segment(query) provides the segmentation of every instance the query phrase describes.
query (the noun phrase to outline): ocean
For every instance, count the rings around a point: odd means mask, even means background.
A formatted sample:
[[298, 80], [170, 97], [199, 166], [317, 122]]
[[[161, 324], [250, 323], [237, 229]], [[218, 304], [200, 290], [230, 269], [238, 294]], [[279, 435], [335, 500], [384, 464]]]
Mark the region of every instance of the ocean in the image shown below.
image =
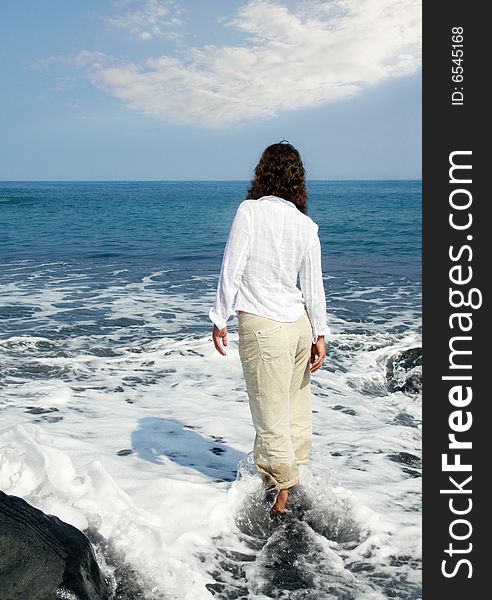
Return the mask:
[[208, 311], [213, 302], [225, 242], [237, 206], [246, 196], [248, 182], [0, 182], [0, 488], [86, 531], [93, 539], [96, 552], [116, 598], [177, 598], [402, 599], [415, 600], [421, 597], [421, 181], [310, 181], [308, 214], [319, 224], [328, 315], [331, 332], [325, 366], [312, 377], [314, 443], [311, 463], [302, 470], [298, 512], [281, 524], [269, 522], [250, 456], [254, 435], [237, 348], [237, 319], [230, 319], [228, 356], [223, 358], [213, 349]]

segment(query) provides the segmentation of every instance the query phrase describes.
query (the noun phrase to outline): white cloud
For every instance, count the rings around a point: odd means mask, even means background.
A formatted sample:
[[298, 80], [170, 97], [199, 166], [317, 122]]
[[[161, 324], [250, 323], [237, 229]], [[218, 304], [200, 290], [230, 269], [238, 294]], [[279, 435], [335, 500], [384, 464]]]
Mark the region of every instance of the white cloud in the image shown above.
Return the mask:
[[[136, 10], [124, 12], [114, 17], [109, 18], [110, 24], [118, 28], [126, 29], [136, 35], [143, 40], [149, 40], [156, 36], [176, 37], [176, 32], [169, 28], [174, 28], [182, 23], [179, 17], [182, 11], [178, 4], [173, 0], [139, 0], [140, 9]], [[125, 5], [129, 2], [119, 3]]]
[[419, 0], [315, 0], [291, 3], [292, 8], [272, 0], [250, 0], [241, 7], [235, 18], [224, 24], [247, 33], [248, 38], [246, 44], [234, 46], [212, 45], [188, 48], [179, 58], [166, 55], [150, 59], [141, 64], [112, 60], [95, 60], [87, 60], [87, 76], [94, 85], [121, 100], [130, 108], [163, 121], [207, 127], [223, 127], [276, 116], [283, 111], [312, 107], [345, 99], [359, 93], [364, 87], [416, 71], [420, 65], [421, 16]]

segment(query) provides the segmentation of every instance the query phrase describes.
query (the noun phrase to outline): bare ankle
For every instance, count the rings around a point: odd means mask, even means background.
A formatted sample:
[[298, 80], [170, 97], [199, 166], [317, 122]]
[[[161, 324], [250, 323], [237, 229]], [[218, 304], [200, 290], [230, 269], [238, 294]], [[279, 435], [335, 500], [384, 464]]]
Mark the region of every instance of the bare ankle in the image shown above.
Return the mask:
[[275, 512], [284, 512], [287, 504], [288, 503], [289, 489], [284, 489], [280, 490], [275, 501], [274, 505], [272, 509]]

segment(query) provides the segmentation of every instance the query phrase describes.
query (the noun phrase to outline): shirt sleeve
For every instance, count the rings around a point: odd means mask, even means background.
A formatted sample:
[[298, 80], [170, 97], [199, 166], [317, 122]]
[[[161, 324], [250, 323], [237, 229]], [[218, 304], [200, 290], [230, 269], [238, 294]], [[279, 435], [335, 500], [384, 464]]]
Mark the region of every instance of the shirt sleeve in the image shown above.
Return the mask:
[[220, 329], [224, 328], [228, 319], [233, 313], [233, 305], [246, 264], [249, 255], [250, 241], [250, 214], [243, 202], [238, 208], [230, 230], [223, 257], [215, 301], [209, 312], [209, 319]]
[[326, 306], [326, 301], [322, 275], [321, 258], [321, 247], [318, 232], [318, 226], [314, 234], [303, 258], [299, 273], [300, 286], [303, 293], [306, 309], [311, 323], [313, 334], [313, 343], [315, 343], [318, 336], [322, 335], [326, 336], [330, 335], [331, 331], [327, 323]]

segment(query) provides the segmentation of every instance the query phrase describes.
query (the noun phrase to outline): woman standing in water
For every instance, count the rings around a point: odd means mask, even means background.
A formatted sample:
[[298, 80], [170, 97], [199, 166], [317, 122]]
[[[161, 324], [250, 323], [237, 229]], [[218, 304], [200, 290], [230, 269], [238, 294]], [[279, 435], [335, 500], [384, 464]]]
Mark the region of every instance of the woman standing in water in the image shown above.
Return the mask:
[[[321, 265], [321, 250], [317, 225], [307, 214], [307, 196], [304, 167], [298, 151], [288, 142], [280, 142], [265, 149], [255, 170], [255, 175], [246, 199], [238, 207], [225, 248], [215, 302], [209, 313], [213, 324], [213, 342], [219, 353], [225, 356], [227, 343], [227, 319], [235, 312], [239, 318], [239, 350], [255, 432], [254, 460], [268, 487], [275, 487], [278, 492], [272, 513], [284, 513], [288, 503], [289, 491], [299, 480], [299, 464], [309, 462], [312, 431], [310, 375], [321, 367], [326, 356], [325, 337], [330, 332], [326, 320], [326, 307]], [[297, 287], [298, 275], [301, 289]]]

